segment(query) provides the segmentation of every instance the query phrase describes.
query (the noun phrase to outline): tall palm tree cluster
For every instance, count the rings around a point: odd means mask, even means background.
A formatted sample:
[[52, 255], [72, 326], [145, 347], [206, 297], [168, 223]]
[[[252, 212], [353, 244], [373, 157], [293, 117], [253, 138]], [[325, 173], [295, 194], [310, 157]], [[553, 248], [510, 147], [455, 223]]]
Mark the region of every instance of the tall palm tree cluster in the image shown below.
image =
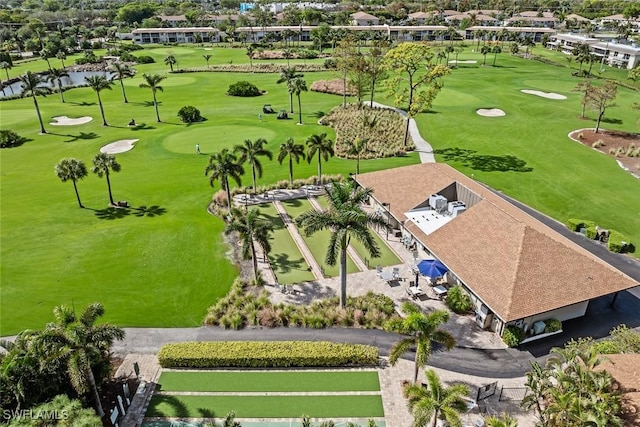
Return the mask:
[[[75, 158], [66, 158], [60, 160], [55, 167], [56, 176], [63, 182], [72, 181], [79, 208], [85, 208], [81, 201], [77, 187], [77, 182], [85, 178], [88, 174], [87, 167], [83, 161]], [[110, 173], [121, 171], [121, 166], [116, 160], [114, 154], [98, 153], [93, 159], [93, 165], [92, 172], [96, 174], [99, 178], [105, 177], [107, 184], [110, 203], [114, 206], [114, 201], [111, 188]]]
[[19, 334], [13, 342], [1, 342], [2, 346], [6, 351], [0, 353], [0, 373], [1, 405], [3, 409], [27, 409], [61, 394], [81, 398], [87, 404], [93, 406], [97, 415], [102, 417], [104, 413], [98, 390], [103, 381], [107, 380], [110, 370], [110, 349], [114, 341], [124, 339], [124, 330], [107, 323], [95, 324], [104, 315], [104, 307], [99, 302], [88, 305], [79, 315], [71, 307], [59, 306], [54, 309], [54, 321], [46, 325], [45, 329], [39, 331], [27, 330]]
[[[230, 181], [235, 182], [238, 186], [242, 185], [242, 177], [245, 172], [243, 165], [247, 164], [251, 168], [253, 189], [254, 195], [257, 190], [257, 179], [262, 177], [263, 173], [262, 157], [273, 160], [273, 153], [265, 147], [269, 143], [264, 139], [260, 138], [254, 141], [246, 139], [243, 144], [236, 145], [232, 150], [225, 148], [220, 151], [210, 155], [209, 163], [205, 169], [205, 175], [209, 176], [211, 186], [220, 181], [221, 188], [226, 192], [228, 206], [231, 206], [231, 198]], [[293, 162], [298, 163], [306, 158], [309, 163], [317, 156], [318, 166], [318, 183], [322, 182], [322, 161], [326, 161], [334, 155], [333, 141], [327, 137], [326, 133], [311, 135], [306, 142], [306, 151], [304, 145], [295, 142], [293, 138], [289, 138], [280, 145], [277, 157], [277, 161], [281, 164], [288, 158], [289, 174], [290, 183], [293, 184]]]
[[621, 411], [621, 397], [614, 388], [612, 377], [607, 371], [594, 369], [604, 361], [593, 347], [585, 351], [568, 347], [552, 350], [553, 356], [548, 360], [546, 368], [536, 362], [532, 362], [532, 370], [528, 372], [526, 385], [530, 392], [522, 403], [525, 408], [534, 410], [539, 419], [539, 425], [546, 427], [606, 426], [611, 427], [623, 426], [623, 422], [620, 417]]
[[[44, 97], [52, 93], [52, 87], [57, 87], [62, 101], [65, 104], [64, 91], [62, 79], [70, 76], [64, 69], [50, 68], [46, 78], [30, 71], [19, 77], [22, 97], [32, 97], [40, 126], [40, 133], [47, 133], [44, 124], [37, 99], [38, 95]], [[96, 93], [103, 126], [109, 126], [105, 114], [101, 93], [105, 90], [112, 90], [115, 80], [119, 80], [124, 103], [128, 103], [123, 79], [134, 75], [136, 71], [126, 64], [120, 63], [113, 63], [109, 69], [113, 74], [112, 78], [102, 75], [89, 76], [84, 78], [86, 85]], [[161, 122], [156, 94], [163, 91], [163, 87], [159, 83], [167, 77], [156, 74], [142, 74], [143, 82], [138, 87], [151, 89], [157, 122]], [[0, 63], [0, 68], [4, 68], [9, 79], [8, 71], [11, 67], [7, 62]], [[48, 81], [51, 87], [44, 84]]]

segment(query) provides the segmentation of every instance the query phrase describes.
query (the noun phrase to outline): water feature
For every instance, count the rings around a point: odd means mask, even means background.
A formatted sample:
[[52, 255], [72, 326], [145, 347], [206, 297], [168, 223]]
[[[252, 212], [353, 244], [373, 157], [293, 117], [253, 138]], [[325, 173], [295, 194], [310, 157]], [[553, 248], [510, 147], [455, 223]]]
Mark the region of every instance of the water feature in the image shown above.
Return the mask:
[[[102, 75], [111, 78], [115, 75], [111, 73], [102, 71], [68, 71], [69, 77], [63, 77], [61, 80], [63, 88], [74, 87], [80, 86], [86, 84], [84, 78], [96, 75]], [[18, 81], [4, 87], [4, 91], [0, 91], [0, 98], [9, 97], [18, 95], [22, 92], [21, 87], [21, 82]], [[57, 88], [57, 82], [55, 82], [53, 86], [50, 82], [46, 81], [47, 75], [42, 76], [45, 81], [42, 85], [44, 87]]]

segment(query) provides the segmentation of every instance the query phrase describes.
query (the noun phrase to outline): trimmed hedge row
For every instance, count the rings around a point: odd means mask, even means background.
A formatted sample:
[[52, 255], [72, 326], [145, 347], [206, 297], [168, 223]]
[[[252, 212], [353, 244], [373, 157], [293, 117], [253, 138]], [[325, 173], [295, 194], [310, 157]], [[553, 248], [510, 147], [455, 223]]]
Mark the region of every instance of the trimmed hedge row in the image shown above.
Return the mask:
[[[617, 231], [609, 229], [609, 237], [607, 243], [607, 248], [612, 252], [616, 253], [635, 252], [635, 246], [629, 241], [628, 237]], [[571, 231], [578, 232], [581, 228], [585, 228], [585, 234], [588, 239], [596, 239], [597, 235], [597, 226], [593, 221], [578, 219], [568, 219], [566, 225]]]
[[371, 346], [356, 344], [345, 344], [326, 342], [291, 341], [258, 342], [228, 341], [226, 342], [187, 342], [163, 345], [158, 355], [160, 365], [165, 368], [213, 368], [224, 367], [257, 368], [316, 367], [325, 367], [371, 365], [377, 364], [379, 355], [378, 349]]

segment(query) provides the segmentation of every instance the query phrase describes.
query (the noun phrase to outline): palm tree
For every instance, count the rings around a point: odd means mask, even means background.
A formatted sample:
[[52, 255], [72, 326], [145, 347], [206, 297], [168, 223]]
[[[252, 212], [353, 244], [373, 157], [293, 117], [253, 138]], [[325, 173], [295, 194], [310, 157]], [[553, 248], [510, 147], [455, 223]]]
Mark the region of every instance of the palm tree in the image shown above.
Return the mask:
[[108, 126], [105, 116], [103, 106], [101, 100], [100, 92], [105, 89], [111, 90], [114, 83], [112, 80], [107, 79], [107, 77], [100, 75], [92, 75], [94, 76], [84, 77], [85, 81], [96, 93], [98, 98], [99, 106], [103, 122], [103, 126]]
[[321, 211], [311, 210], [303, 213], [296, 220], [297, 225], [305, 232], [307, 236], [324, 229], [330, 229], [332, 232], [325, 260], [328, 265], [335, 265], [339, 255], [341, 284], [340, 295], [340, 305], [343, 309], [346, 303], [347, 269], [347, 249], [353, 237], [363, 245], [372, 258], [380, 257], [380, 250], [375, 240], [370, 225], [386, 226], [385, 221], [378, 215], [365, 212], [360, 205], [367, 201], [372, 193], [372, 189], [356, 188], [354, 182], [344, 183], [336, 182], [326, 190], [329, 206], [327, 210]]
[[78, 317], [72, 309], [62, 305], [54, 308], [55, 322], [48, 324], [39, 339], [49, 358], [65, 362], [72, 386], [80, 395], [90, 391], [94, 400], [96, 412], [102, 418], [104, 414], [91, 364], [105, 357], [114, 341], [123, 339], [125, 334], [121, 328], [110, 324], [95, 325], [96, 321], [104, 314], [104, 307], [99, 303], [94, 303], [87, 306]]
[[499, 45], [495, 45], [492, 50], [492, 51], [494, 54], [493, 65], [491, 65], [495, 67], [496, 65], [497, 54], [498, 54], [502, 53], [502, 49]]
[[229, 178], [233, 179], [239, 187], [241, 184], [241, 177], [244, 173], [244, 170], [235, 155], [226, 148], [223, 148], [219, 153], [215, 153], [210, 156], [209, 163], [205, 170], [205, 175], [210, 173], [209, 180], [212, 187], [216, 180], [219, 180], [221, 184], [221, 189], [226, 190], [228, 205], [231, 210], [231, 198], [229, 182]]
[[435, 342], [443, 345], [449, 350], [455, 346], [455, 339], [449, 332], [439, 328], [439, 326], [447, 322], [449, 318], [449, 312], [442, 310], [437, 310], [426, 315], [415, 305], [410, 302], [405, 302], [402, 306], [402, 311], [407, 315], [397, 327], [397, 331], [408, 336], [395, 343], [390, 352], [389, 361], [392, 366], [396, 364], [400, 357], [412, 347], [416, 348], [415, 356], [414, 377], [413, 382], [416, 383], [419, 369], [426, 366], [432, 350], [431, 343]]
[[486, 64], [486, 55], [491, 52], [491, 50], [490, 46], [486, 45], [483, 45], [481, 48], [480, 52], [483, 56], [483, 66], [487, 65]]
[[293, 161], [299, 163], [300, 159], [305, 159], [304, 144], [296, 144], [292, 138], [288, 138], [285, 142], [280, 145], [279, 153], [277, 159], [280, 165], [287, 156], [289, 157], [289, 170], [290, 184], [293, 184]]
[[296, 77], [287, 83], [288, 90], [290, 94], [295, 94], [298, 100], [299, 116], [299, 124], [303, 124], [302, 123], [301, 97], [300, 96], [301, 92], [309, 90], [307, 88], [306, 81], [300, 77]]
[[160, 123], [161, 121], [159, 116], [158, 105], [156, 98], [156, 91], [163, 91], [163, 87], [158, 84], [167, 77], [156, 74], [151, 75], [145, 73], [144, 72], [142, 76], [145, 82], [139, 85], [140, 88], [150, 88], [152, 92], [153, 98], [153, 102], [155, 107], [157, 122]]
[[428, 388], [414, 383], [406, 386], [403, 391], [404, 395], [408, 400], [408, 406], [414, 418], [414, 426], [425, 426], [430, 422], [433, 427], [436, 427], [438, 420], [443, 420], [452, 426], [461, 426], [460, 414], [468, 409], [464, 397], [470, 392], [467, 386], [459, 384], [448, 387], [443, 386], [434, 370], [429, 370], [425, 371]]
[[121, 89], [123, 97], [124, 103], [128, 103], [128, 100], [126, 96], [125, 88], [122, 80], [126, 77], [132, 77], [134, 74], [134, 70], [128, 65], [124, 63], [115, 62], [110, 66], [110, 71], [115, 74], [114, 79], [120, 80]]
[[274, 227], [272, 222], [264, 218], [260, 217], [260, 211], [256, 208], [246, 211], [235, 208], [231, 211], [232, 220], [225, 225], [225, 234], [237, 233], [242, 246], [242, 255], [244, 259], [251, 259], [253, 264], [254, 276], [256, 283], [259, 279], [259, 274], [256, 254], [255, 241], [261, 246], [265, 255], [270, 252], [271, 248], [269, 237], [273, 231]]
[[487, 427], [518, 427], [518, 421], [505, 413], [499, 417], [494, 415], [487, 418], [485, 421]]
[[[288, 88], [289, 88], [290, 83], [293, 79], [305, 76], [302, 74], [297, 72], [295, 67], [290, 68], [288, 67], [282, 70], [279, 78], [277, 82], [278, 84], [282, 83], [286, 83]], [[289, 96], [290, 113], [293, 113], [293, 92], [288, 90]]]
[[322, 185], [322, 158], [327, 162], [329, 158], [334, 156], [333, 140], [327, 138], [326, 133], [316, 134], [309, 137], [306, 142], [307, 148], [307, 160], [309, 164], [317, 152], [318, 158], [318, 183]]
[[50, 88], [45, 86], [41, 86], [44, 82], [41, 76], [30, 71], [27, 71], [24, 75], [19, 77], [21, 83], [22, 97], [32, 96], [36, 110], [42, 134], [46, 133], [42, 119], [41, 114], [36, 96], [42, 96], [44, 97], [51, 92]]
[[65, 68], [64, 60], [67, 59], [67, 56], [65, 52], [62, 50], [55, 54], [56, 58], [61, 60], [61, 64], [63, 69]]
[[253, 192], [256, 193], [257, 186], [256, 179], [256, 172], [258, 173], [258, 177], [262, 177], [262, 171], [263, 173], [262, 165], [259, 159], [262, 156], [266, 157], [270, 160], [272, 160], [273, 156], [271, 151], [263, 147], [268, 142], [264, 139], [260, 138], [253, 142], [249, 139], [245, 139], [244, 145], [237, 145], [233, 148], [235, 153], [239, 154], [238, 161], [241, 164], [246, 163], [250, 164], [252, 170], [253, 186]]
[[64, 93], [62, 85], [62, 77], [69, 77], [69, 75], [63, 67], [62, 69], [52, 68], [46, 79], [53, 85], [56, 84], [60, 93], [62, 103], [65, 103], [64, 97]]
[[112, 196], [112, 192], [110, 184], [110, 171], [114, 172], [118, 172], [121, 170], [121, 166], [116, 160], [114, 154], [98, 153], [93, 160], [94, 167], [92, 168], [92, 172], [96, 174], [99, 177], [105, 176], [107, 182], [110, 202], [113, 206], [115, 204]]
[[55, 173], [62, 182], [72, 181], [78, 203], [80, 208], [84, 208], [81, 202], [76, 183], [87, 176], [88, 172], [85, 164], [80, 160], [73, 158], [65, 158], [58, 162], [55, 167]]
[[[7, 84], [9, 84], [9, 82], [10, 78], [8, 70], [12, 68], [12, 66], [9, 62], [4, 61], [0, 62], [0, 69], [4, 69], [6, 74], [7, 80]], [[13, 89], [11, 85], [9, 85], [9, 87], [11, 91], [12, 95], [14, 93]]]
[[354, 141], [347, 141], [348, 147], [347, 154], [351, 156], [356, 156], [356, 175], [359, 175], [359, 164], [361, 155], [368, 150], [367, 144], [369, 139], [368, 136], [369, 132], [377, 125], [377, 118], [374, 116], [369, 116], [363, 111], [361, 131], [361, 135]]
[[172, 72], [174, 71], [173, 66], [177, 64], [177, 60], [174, 55], [168, 55], [164, 60], [165, 65], [169, 65], [170, 67], [170, 71]]
[[207, 54], [203, 55], [203, 57], [205, 59], [207, 66], [207, 68], [209, 68], [209, 64], [210, 58], [213, 56], [210, 54]]

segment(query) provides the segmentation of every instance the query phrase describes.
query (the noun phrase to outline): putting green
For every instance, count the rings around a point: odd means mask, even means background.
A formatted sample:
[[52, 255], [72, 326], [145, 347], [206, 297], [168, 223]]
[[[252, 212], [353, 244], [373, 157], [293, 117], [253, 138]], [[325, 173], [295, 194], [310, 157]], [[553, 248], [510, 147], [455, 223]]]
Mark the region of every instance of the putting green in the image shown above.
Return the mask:
[[[160, 82], [160, 86], [164, 87], [168, 87], [188, 85], [196, 82], [196, 78], [188, 76], [180, 76], [172, 74], [168, 75], [166, 79]], [[124, 79], [123, 81], [125, 86], [132, 86], [136, 87], [145, 82], [141, 76], [130, 79]]]
[[246, 139], [254, 140], [262, 137], [268, 141], [276, 136], [275, 132], [265, 128], [233, 125], [226, 125], [211, 127], [200, 127], [196, 124], [183, 131], [169, 135], [163, 142], [164, 148], [171, 152], [193, 154], [195, 149], [195, 144], [198, 143], [203, 154], [211, 153], [224, 147], [231, 148], [236, 145], [241, 143]]

